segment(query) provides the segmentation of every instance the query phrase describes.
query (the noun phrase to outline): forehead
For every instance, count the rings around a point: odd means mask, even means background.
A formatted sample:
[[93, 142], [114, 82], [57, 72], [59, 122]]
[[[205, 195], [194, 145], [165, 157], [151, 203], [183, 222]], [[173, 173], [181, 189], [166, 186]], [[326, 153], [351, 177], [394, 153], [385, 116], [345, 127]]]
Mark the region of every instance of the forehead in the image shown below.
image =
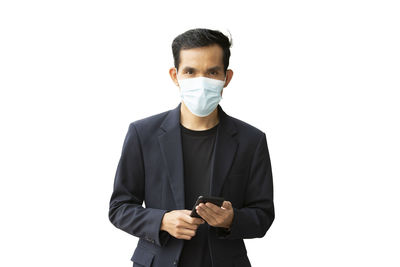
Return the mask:
[[210, 46], [193, 48], [189, 49], [182, 49], [180, 52], [180, 68], [188, 66], [201, 69], [202, 68], [206, 68], [210, 66], [215, 66], [219, 65], [223, 66], [223, 52], [222, 48], [218, 45], [212, 45]]

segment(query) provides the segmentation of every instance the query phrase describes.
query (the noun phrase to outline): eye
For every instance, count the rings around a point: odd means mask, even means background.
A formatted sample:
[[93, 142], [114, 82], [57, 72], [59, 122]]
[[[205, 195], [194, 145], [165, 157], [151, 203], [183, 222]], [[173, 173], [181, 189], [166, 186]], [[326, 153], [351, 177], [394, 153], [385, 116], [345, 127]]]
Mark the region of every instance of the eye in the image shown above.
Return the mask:
[[191, 70], [187, 70], [183, 73], [186, 74], [193, 74], [193, 71]]
[[213, 75], [218, 75], [218, 72], [216, 71], [211, 71], [210, 74]]

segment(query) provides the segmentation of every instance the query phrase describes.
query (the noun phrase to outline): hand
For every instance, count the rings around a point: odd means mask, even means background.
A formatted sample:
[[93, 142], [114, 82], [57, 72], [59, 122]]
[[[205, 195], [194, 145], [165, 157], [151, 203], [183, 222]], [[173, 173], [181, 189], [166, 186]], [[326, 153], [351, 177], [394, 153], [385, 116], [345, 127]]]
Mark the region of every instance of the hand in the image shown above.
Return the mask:
[[168, 233], [176, 238], [181, 239], [190, 240], [194, 236], [199, 225], [205, 223], [203, 219], [190, 216], [191, 210], [174, 210], [164, 214], [161, 225], [160, 230], [168, 231]]
[[224, 201], [222, 207], [220, 207], [212, 203], [208, 202], [206, 204], [202, 203], [196, 206], [196, 210], [197, 214], [201, 216], [209, 225], [216, 227], [230, 228], [234, 217], [234, 213], [231, 202], [227, 201]]

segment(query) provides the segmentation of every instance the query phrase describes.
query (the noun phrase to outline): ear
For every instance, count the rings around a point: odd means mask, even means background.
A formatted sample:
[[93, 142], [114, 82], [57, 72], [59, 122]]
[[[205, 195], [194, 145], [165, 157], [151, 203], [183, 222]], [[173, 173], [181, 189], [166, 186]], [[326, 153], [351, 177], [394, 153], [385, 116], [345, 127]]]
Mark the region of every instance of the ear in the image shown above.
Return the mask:
[[179, 87], [179, 84], [177, 78], [177, 74], [176, 69], [175, 67], [171, 67], [169, 70], [169, 74], [172, 80], [175, 84], [175, 85]]
[[227, 69], [226, 74], [226, 79], [225, 83], [224, 88], [227, 87], [227, 86], [230, 82], [232, 78], [233, 74], [233, 71], [231, 69]]

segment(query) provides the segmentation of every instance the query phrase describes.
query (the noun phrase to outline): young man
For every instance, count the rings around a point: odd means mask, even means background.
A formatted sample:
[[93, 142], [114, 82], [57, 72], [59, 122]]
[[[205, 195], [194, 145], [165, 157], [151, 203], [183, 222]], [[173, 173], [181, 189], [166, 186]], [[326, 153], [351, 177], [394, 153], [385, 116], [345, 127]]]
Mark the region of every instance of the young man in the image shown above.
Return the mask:
[[[140, 239], [132, 256], [133, 266], [143, 266], [164, 267], [168, 266], [193, 267], [251, 266], [243, 239], [263, 237], [273, 222], [275, 215], [274, 211], [272, 174], [265, 133], [257, 128], [226, 114], [219, 104], [223, 89], [229, 84], [234, 72], [228, 68], [231, 42], [222, 32], [206, 29], [194, 29], [185, 32], [175, 38], [172, 47], [175, 67], [168, 70], [172, 80], [179, 88], [182, 102], [174, 109], [132, 122], [125, 138], [119, 163], [117, 168], [109, 210], [109, 220], [118, 228]], [[196, 206], [196, 212], [201, 218], [189, 216], [199, 195], [223, 197], [224, 201], [221, 207], [210, 202]]]

